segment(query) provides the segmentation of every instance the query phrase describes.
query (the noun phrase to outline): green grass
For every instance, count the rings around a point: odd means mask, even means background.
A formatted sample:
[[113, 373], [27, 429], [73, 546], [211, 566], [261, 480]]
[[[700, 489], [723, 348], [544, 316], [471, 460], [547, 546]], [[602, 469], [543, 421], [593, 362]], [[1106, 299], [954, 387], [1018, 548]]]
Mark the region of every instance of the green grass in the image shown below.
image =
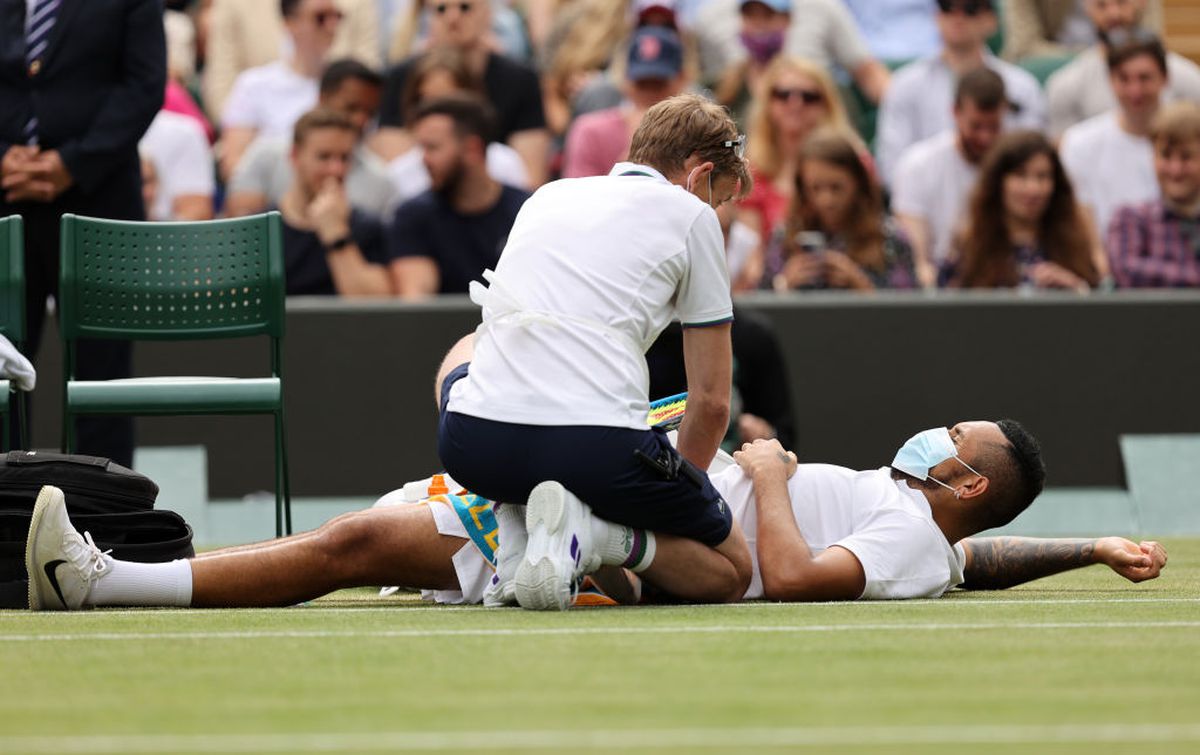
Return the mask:
[[1169, 542], [1170, 564], [1161, 579], [1134, 587], [1099, 566], [998, 593], [955, 593], [936, 602], [578, 609], [561, 615], [424, 606], [412, 600], [378, 599], [370, 591], [347, 591], [306, 606], [279, 610], [103, 610], [64, 615], [0, 611], [0, 752], [484, 751], [655, 750], [951, 753], [972, 752], [1098, 753], [1148, 749], [1156, 753], [1200, 751], [1200, 539]]

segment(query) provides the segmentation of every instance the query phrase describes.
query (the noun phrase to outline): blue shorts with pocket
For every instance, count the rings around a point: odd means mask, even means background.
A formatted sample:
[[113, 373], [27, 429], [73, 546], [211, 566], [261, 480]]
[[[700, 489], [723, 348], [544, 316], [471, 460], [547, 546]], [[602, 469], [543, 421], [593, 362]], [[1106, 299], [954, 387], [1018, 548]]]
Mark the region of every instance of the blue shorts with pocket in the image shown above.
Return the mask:
[[680, 457], [662, 430], [577, 425], [553, 426], [508, 423], [445, 411], [451, 385], [468, 374], [469, 364], [463, 364], [448, 374], [441, 387], [439, 430], [439, 454], [446, 471], [469, 491], [492, 500], [524, 504], [535, 485], [547, 480], [556, 480], [587, 504], [597, 516], [618, 524], [689, 538], [714, 547], [728, 538], [732, 524], [731, 510], [704, 473]]

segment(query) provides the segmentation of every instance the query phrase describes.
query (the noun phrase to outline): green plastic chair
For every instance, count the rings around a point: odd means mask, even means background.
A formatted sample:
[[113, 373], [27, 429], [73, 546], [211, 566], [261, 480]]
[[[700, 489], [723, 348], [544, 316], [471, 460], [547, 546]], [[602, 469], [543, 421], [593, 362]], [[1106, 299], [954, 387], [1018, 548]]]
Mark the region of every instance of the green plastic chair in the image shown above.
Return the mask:
[[1068, 54], [1066, 55], [1032, 56], [1019, 61], [1020, 67], [1032, 74], [1044, 89], [1048, 80], [1055, 72], [1073, 60], [1074, 55]]
[[[23, 349], [25, 336], [25, 299], [23, 265], [24, 250], [23, 239], [23, 222], [20, 216], [14, 215], [0, 219], [0, 334], [8, 338], [19, 350]], [[23, 445], [23, 441], [29, 437], [24, 409], [26, 404], [15, 395], [15, 387], [7, 380], [0, 379], [0, 424], [3, 428], [1, 435], [3, 444], [0, 450], [7, 451], [12, 448], [10, 443], [9, 416], [15, 407], [18, 418], [18, 445]]]
[[[151, 223], [116, 221], [64, 215], [62, 221], [59, 315], [64, 357], [63, 447], [68, 453], [74, 449], [73, 420], [77, 415], [131, 415], [272, 414], [275, 424], [276, 533], [292, 530], [286, 449], [282, 384], [282, 344], [284, 333], [285, 292], [281, 223], [278, 211], [239, 219], [183, 223]], [[79, 338], [181, 341], [249, 337], [269, 336], [271, 375], [263, 378], [155, 377], [100, 381], [76, 380], [75, 343]]]

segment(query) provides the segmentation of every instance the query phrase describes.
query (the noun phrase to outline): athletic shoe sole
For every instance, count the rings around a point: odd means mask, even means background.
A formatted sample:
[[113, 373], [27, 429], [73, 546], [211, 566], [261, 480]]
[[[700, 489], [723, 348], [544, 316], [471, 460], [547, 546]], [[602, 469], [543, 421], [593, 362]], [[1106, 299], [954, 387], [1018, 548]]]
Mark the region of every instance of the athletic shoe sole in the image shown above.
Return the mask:
[[46, 581], [42, 574], [42, 569], [36, 562], [37, 548], [42, 520], [56, 493], [61, 497], [61, 491], [50, 486], [43, 486], [36, 499], [27, 540], [25, 555], [25, 564], [28, 576], [28, 594], [29, 608], [36, 611], [45, 610], [65, 610], [66, 606], [51, 592], [48, 585], [42, 584]]
[[576, 564], [569, 554], [571, 546], [569, 539], [571, 533], [566, 529], [567, 492], [559, 482], [547, 481], [536, 486], [527, 501], [526, 520], [529, 539], [525, 555], [518, 566], [515, 579], [516, 598], [521, 607], [530, 610], [566, 610], [572, 603], [572, 589]]

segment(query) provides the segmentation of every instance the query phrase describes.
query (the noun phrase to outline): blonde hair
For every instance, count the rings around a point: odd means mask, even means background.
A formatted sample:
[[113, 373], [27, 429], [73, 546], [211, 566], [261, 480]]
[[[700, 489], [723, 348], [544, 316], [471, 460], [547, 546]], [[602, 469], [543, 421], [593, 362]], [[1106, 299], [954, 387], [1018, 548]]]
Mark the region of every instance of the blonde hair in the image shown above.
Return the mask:
[[737, 140], [739, 130], [726, 109], [699, 95], [690, 93], [674, 96], [652, 106], [646, 113], [633, 136], [629, 153], [629, 161], [651, 166], [669, 177], [683, 170], [685, 161], [695, 153], [703, 162], [713, 162], [715, 175], [728, 175], [740, 180], [741, 186], [740, 196], [745, 196], [752, 186], [746, 161], [738, 157], [736, 149], [724, 143]]
[[831, 77], [820, 65], [793, 55], [779, 55], [771, 62], [763, 73], [754, 96], [751, 113], [749, 118], [748, 155], [756, 171], [769, 178], [776, 177], [787, 156], [781, 153], [778, 134], [769, 112], [771, 92], [785, 73], [795, 73], [813, 80], [822, 94], [827, 116], [821, 126], [831, 126], [847, 134], [853, 133], [838, 91]]
[[1153, 121], [1149, 135], [1156, 148], [1163, 147], [1170, 149], [1191, 142], [1200, 141], [1200, 106], [1190, 101], [1178, 101], [1164, 106], [1156, 115]]

